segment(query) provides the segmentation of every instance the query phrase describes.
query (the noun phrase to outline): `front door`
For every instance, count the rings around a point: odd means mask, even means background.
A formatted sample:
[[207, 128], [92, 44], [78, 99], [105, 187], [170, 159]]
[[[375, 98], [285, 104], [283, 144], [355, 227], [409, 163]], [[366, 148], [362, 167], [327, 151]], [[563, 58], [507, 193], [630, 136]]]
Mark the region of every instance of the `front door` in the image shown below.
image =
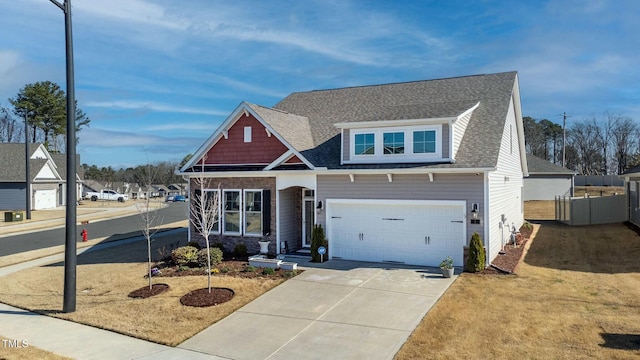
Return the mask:
[[302, 216], [302, 239], [303, 237], [302, 245], [307, 248], [311, 246], [311, 238], [314, 224], [315, 224], [315, 210], [314, 204], [315, 202], [313, 198], [303, 197]]

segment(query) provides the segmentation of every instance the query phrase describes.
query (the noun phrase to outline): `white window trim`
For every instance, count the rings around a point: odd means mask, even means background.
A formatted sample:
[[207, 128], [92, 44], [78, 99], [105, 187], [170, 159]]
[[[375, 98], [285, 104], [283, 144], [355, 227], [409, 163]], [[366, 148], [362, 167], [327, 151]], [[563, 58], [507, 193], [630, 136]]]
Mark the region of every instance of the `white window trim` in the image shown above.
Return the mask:
[[[243, 227], [243, 220], [244, 222], [243, 216], [244, 210], [243, 212], [244, 207], [243, 200], [243, 189], [223, 189], [223, 194], [221, 207], [222, 215], [220, 218], [221, 220], [222, 234], [227, 235], [242, 235]], [[226, 224], [226, 213], [225, 209], [223, 205], [226, 200], [226, 192], [239, 192], [239, 232], [232, 232], [226, 231], [225, 222]]]
[[[393, 127], [373, 128], [353, 129], [349, 132], [350, 139], [349, 160], [344, 161], [345, 164], [365, 163], [374, 163], [417, 162], [425, 162], [442, 160], [442, 149], [443, 143], [442, 136], [443, 132], [442, 128], [443, 124], [436, 124], [432, 125], [419, 125], [407, 127]], [[413, 153], [413, 131], [435, 131], [436, 135], [436, 149], [435, 153]], [[404, 132], [404, 139], [405, 145], [404, 154], [384, 154], [383, 137], [384, 133], [391, 133], [394, 132]], [[374, 155], [359, 155], [355, 153], [355, 135], [374, 133]]]
[[247, 126], [245, 127], [244, 128], [244, 143], [251, 143], [252, 141], [252, 128], [251, 126]]
[[261, 197], [261, 209], [260, 213], [261, 219], [261, 225], [259, 233], [247, 233], [244, 219], [247, 217], [245, 215], [246, 209], [244, 203], [242, 208], [242, 218], [243, 220], [241, 224], [242, 226], [241, 228], [243, 235], [253, 237], [262, 237], [264, 224], [262, 223], [262, 219], [264, 207], [264, 198], [263, 189], [244, 189], [242, 194], [243, 198], [245, 204], [246, 202], [246, 192], [259, 192]]
[[222, 227], [222, 221], [221, 221], [223, 217], [222, 215], [221, 208], [222, 200], [220, 196], [220, 189], [212, 189], [206, 188], [202, 190], [204, 192], [202, 193], [211, 192], [217, 193], [218, 197], [218, 204], [217, 202], [218, 210], [217, 208], [218, 214], [218, 231], [214, 230], [210, 231], [210, 234], [215, 235], [217, 235], [221, 233]]

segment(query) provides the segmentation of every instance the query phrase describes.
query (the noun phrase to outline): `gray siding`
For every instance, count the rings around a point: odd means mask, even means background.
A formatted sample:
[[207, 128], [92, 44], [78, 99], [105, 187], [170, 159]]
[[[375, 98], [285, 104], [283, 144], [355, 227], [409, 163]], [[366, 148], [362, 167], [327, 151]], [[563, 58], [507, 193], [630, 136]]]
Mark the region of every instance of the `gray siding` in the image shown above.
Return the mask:
[[448, 158], [450, 155], [450, 133], [451, 129], [449, 125], [447, 124], [443, 124], [442, 127], [442, 158]]
[[349, 161], [350, 159], [350, 130], [348, 129], [344, 129], [342, 134], [343, 150], [343, 161]]
[[[326, 204], [326, 199], [363, 199], [416, 200], [462, 200], [467, 201], [467, 237], [464, 242], [467, 244], [473, 232], [483, 233], [483, 225], [470, 224], [469, 219], [470, 208], [472, 203], [479, 203], [480, 213], [478, 218], [482, 218], [484, 211], [483, 176], [473, 174], [434, 174], [434, 181], [430, 182], [427, 174], [404, 175], [393, 175], [391, 183], [385, 174], [375, 175], [355, 175], [355, 181], [351, 182], [349, 176], [345, 175], [334, 175], [318, 176], [317, 185], [317, 200]], [[324, 208], [317, 216], [317, 222], [326, 228], [326, 211]]]
[[296, 187], [279, 190], [279, 208], [280, 214], [279, 218], [280, 226], [280, 242], [286, 242], [287, 251], [297, 250], [300, 246], [298, 244], [300, 241], [299, 233], [301, 224], [297, 217], [297, 209], [301, 206], [300, 201], [300, 188]]
[[25, 200], [26, 192], [26, 185], [23, 183], [0, 183], [0, 210], [25, 210], [26, 198]]
[[524, 187], [524, 201], [537, 200], [554, 200], [556, 196], [572, 196], [573, 193], [571, 183], [571, 175], [549, 176], [539, 176], [531, 175], [528, 177], [523, 179]]

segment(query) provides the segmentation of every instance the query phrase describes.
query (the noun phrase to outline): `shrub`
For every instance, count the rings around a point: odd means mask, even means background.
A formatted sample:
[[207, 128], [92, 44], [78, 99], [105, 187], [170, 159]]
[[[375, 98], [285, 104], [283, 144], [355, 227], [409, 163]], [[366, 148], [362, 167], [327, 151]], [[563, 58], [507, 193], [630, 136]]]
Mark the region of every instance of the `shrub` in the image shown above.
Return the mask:
[[[223, 253], [220, 249], [215, 247], [210, 247], [210, 261], [211, 259], [210, 265], [213, 267], [219, 265], [222, 261], [223, 257]], [[197, 253], [197, 260], [198, 264], [202, 267], [207, 267], [207, 249], [200, 249]]]
[[291, 270], [293, 271], [288, 271], [284, 273], [285, 277], [287, 278], [291, 278], [295, 277], [298, 273], [297, 270]]
[[181, 266], [185, 266], [191, 263], [195, 263], [197, 260], [197, 255], [198, 249], [192, 246], [183, 246], [176, 249], [171, 252], [171, 258], [174, 264]]
[[213, 244], [212, 247], [220, 249], [222, 252], [223, 254], [225, 251], [224, 243], [220, 242], [217, 242]]
[[246, 257], [247, 255], [247, 248], [245, 244], [236, 244], [234, 248], [234, 255], [237, 257]]
[[183, 266], [179, 266], [178, 271], [186, 271], [190, 269], [188, 266], [184, 265]]
[[469, 247], [469, 254], [466, 266], [466, 270], [470, 272], [477, 272], [482, 271], [485, 267], [486, 258], [485, 256], [485, 252], [482, 241], [478, 233], [474, 232], [472, 236], [471, 241]]
[[250, 265], [246, 267], [245, 272], [254, 272], [256, 271], [256, 267], [255, 267], [251, 265]]
[[220, 272], [224, 274], [229, 272], [232, 270], [228, 267], [222, 267], [220, 270]]
[[532, 229], [532, 224], [528, 222], [524, 222], [522, 226], [523, 229], [530, 230]]
[[263, 275], [273, 275], [275, 274], [275, 270], [274, 268], [270, 268], [266, 267], [268, 268], [264, 268], [262, 272]]
[[189, 241], [186, 246], [190, 246], [195, 248], [197, 249], [201, 249], [201, 247], [198, 241], [194, 240], [190, 241]]
[[[311, 254], [312, 262], [321, 262], [321, 257], [317, 250], [321, 246], [327, 247], [328, 243], [325, 236], [324, 230], [321, 225], [318, 224], [314, 226], [312, 233], [311, 246]], [[328, 255], [326, 252], [323, 256], [323, 259], [326, 260]]]

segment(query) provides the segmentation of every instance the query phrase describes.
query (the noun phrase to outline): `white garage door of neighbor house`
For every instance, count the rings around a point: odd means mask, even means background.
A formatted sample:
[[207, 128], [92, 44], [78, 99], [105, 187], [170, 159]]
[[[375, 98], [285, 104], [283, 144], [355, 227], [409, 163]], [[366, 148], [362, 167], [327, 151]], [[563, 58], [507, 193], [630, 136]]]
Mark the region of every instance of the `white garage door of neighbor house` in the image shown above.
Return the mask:
[[379, 262], [399, 262], [410, 264], [428, 266], [438, 266], [443, 259], [449, 256], [453, 259], [455, 266], [463, 266], [463, 247], [465, 243], [465, 203], [461, 201], [446, 201], [366, 200], [333, 200], [327, 199], [327, 230], [329, 237], [329, 255], [333, 258]]
[[36, 190], [34, 198], [35, 203], [34, 205], [34, 209], [37, 210], [55, 208], [56, 206], [56, 190]]

